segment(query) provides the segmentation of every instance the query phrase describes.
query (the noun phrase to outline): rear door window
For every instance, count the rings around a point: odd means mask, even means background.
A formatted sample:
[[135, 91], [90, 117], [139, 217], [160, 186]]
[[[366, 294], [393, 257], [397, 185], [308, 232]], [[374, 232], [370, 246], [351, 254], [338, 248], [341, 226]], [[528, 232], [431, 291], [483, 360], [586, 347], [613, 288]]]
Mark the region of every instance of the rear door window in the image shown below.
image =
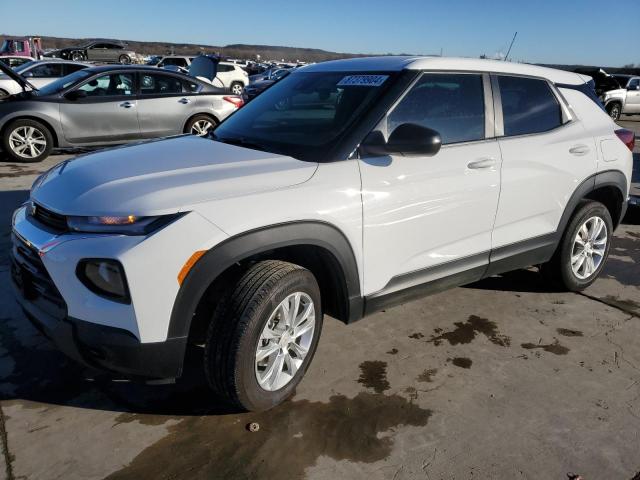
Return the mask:
[[146, 73], [141, 75], [140, 93], [144, 95], [158, 95], [179, 94], [183, 92], [183, 82], [178, 78], [169, 75], [155, 74], [156, 73], [148, 74]]
[[414, 123], [435, 130], [440, 134], [443, 144], [447, 144], [481, 140], [485, 138], [485, 112], [483, 78], [481, 74], [434, 74], [428, 73], [423, 75], [408, 93], [387, 117], [387, 133], [391, 134], [395, 128], [404, 123]]
[[553, 129], [563, 124], [562, 111], [559, 103], [546, 80], [500, 75], [498, 80], [502, 102], [502, 106], [505, 136], [512, 136], [545, 132]]

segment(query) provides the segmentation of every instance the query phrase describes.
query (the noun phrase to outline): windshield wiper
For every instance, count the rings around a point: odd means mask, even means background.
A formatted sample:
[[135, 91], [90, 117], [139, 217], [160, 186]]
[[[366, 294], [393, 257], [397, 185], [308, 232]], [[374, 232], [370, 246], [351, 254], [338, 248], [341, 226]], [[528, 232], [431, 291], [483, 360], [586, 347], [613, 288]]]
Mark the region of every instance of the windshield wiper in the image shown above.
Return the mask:
[[213, 140], [228, 144], [234, 145], [256, 150], [263, 151], [271, 153], [279, 153], [270, 146], [263, 145], [257, 142], [240, 137], [217, 137], [214, 133], [212, 136]]

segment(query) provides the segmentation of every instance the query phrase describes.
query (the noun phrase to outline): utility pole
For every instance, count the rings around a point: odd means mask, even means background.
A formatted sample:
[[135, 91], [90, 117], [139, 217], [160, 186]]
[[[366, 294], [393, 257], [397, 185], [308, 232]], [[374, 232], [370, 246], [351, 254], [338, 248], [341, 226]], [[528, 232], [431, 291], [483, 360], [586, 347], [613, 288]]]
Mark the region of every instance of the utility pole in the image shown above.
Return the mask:
[[504, 61], [507, 61], [511, 50], [516, 39], [518, 32], [516, 31], [510, 45], [506, 55]]

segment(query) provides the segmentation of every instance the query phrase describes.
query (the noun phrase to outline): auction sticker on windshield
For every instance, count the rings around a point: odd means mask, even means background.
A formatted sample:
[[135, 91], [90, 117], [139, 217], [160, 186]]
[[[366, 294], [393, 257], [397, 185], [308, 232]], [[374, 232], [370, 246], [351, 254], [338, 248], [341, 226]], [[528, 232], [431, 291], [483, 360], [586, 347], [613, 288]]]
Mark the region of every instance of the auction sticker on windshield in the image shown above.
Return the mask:
[[336, 85], [340, 87], [347, 86], [362, 86], [377, 87], [383, 84], [388, 77], [388, 75], [350, 75], [345, 77]]

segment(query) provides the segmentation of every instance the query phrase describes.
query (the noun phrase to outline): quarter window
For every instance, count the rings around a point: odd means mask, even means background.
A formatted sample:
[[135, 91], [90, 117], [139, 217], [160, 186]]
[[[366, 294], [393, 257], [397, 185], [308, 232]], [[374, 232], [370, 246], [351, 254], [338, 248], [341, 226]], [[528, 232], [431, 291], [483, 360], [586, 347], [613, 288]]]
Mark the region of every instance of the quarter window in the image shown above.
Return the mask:
[[482, 75], [472, 74], [424, 74], [395, 108], [387, 117], [387, 134], [392, 133], [395, 128], [404, 123], [414, 123], [435, 130], [440, 134], [444, 144], [481, 140], [485, 138], [485, 116], [484, 93]]
[[563, 124], [562, 113], [559, 102], [546, 81], [542, 80], [521, 77], [499, 76], [498, 79], [502, 103], [505, 136], [511, 136], [544, 132], [551, 130]]

